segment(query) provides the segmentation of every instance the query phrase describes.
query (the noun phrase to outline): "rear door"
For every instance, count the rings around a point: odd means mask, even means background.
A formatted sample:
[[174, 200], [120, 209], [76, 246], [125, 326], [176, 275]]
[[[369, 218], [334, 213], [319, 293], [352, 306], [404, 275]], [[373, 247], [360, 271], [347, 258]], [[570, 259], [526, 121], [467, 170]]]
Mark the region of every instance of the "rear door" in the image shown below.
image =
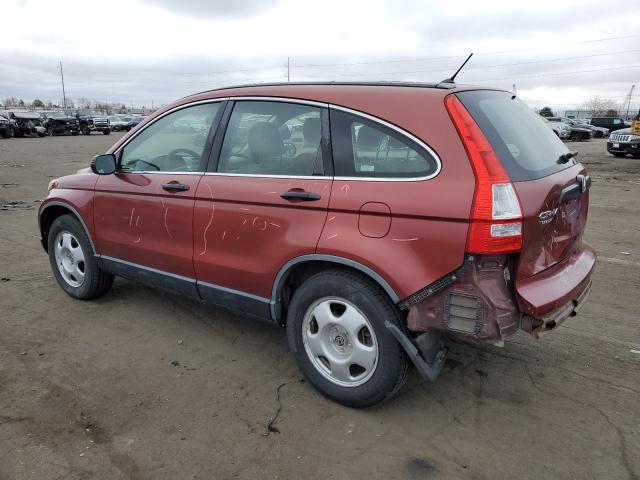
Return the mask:
[[311, 102], [254, 100], [248, 99], [230, 103], [214, 147], [214, 153], [220, 151], [218, 158], [213, 158], [205, 175], [196, 192], [194, 227], [194, 265], [201, 296], [209, 301], [265, 317], [269, 317], [269, 303], [276, 274], [286, 262], [298, 256], [315, 253], [317, 242], [326, 219], [332, 181], [330, 154], [325, 134], [327, 111], [325, 105]]
[[183, 293], [196, 294], [193, 264], [193, 217], [194, 199], [198, 184], [202, 177], [212, 138], [222, 108], [220, 101], [183, 107], [163, 116], [148, 125], [119, 150], [119, 169], [115, 174], [100, 176], [96, 186], [94, 205], [94, 214], [96, 229], [96, 246], [107, 268], [124, 275], [138, 276], [143, 270], [187, 290]]
[[521, 204], [523, 216], [523, 243], [516, 274], [518, 279], [527, 278], [543, 271], [563, 261], [581, 246], [582, 236], [587, 221], [589, 179], [583, 166], [574, 159], [563, 160], [563, 156], [569, 152], [567, 148], [531, 109], [508, 92], [480, 90], [460, 92], [456, 94], [476, 121], [498, 155], [514, 186]]

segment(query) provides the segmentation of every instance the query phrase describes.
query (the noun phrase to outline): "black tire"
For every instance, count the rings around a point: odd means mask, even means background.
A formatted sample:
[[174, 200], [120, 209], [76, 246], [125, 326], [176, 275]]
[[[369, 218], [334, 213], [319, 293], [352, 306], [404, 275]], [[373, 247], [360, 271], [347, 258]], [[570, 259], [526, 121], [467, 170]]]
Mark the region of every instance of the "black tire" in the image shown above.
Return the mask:
[[[372, 406], [388, 399], [398, 392], [405, 383], [410, 364], [407, 356], [395, 338], [385, 326], [386, 321], [402, 326], [400, 313], [387, 296], [377, 285], [368, 279], [354, 272], [343, 270], [327, 270], [310, 277], [297, 289], [289, 306], [287, 318], [287, 330], [289, 345], [295, 356], [299, 367], [305, 379], [324, 395], [346, 406], [359, 408]], [[356, 386], [340, 386], [324, 376], [312, 362], [305, 348], [303, 337], [304, 319], [309, 309], [318, 301], [326, 297], [330, 297], [345, 300], [355, 306], [364, 316], [372, 327], [377, 343], [378, 353], [376, 366], [371, 375], [364, 383]]]
[[104, 129], [102, 133], [105, 135], [109, 135], [111, 132], [111, 130], [109, 129], [105, 130]]
[[573, 141], [579, 141], [583, 138], [582, 137], [581, 133], [577, 132], [572, 132], [570, 136], [570, 140]]
[[615, 157], [620, 158], [622, 158], [626, 156], [626, 153], [612, 153]]
[[9, 129], [5, 129], [3, 133], [3, 138], [5, 138], [6, 139], [11, 137], [11, 130]]
[[72, 132], [71, 130], [71, 134], [72, 136], [76, 136], [78, 135], [78, 131], [77, 130], [73, 130]]
[[[105, 293], [110, 289], [113, 283], [114, 277], [100, 269], [96, 261], [94, 253], [89, 239], [82, 225], [77, 218], [72, 215], [62, 215], [54, 220], [48, 234], [48, 252], [51, 268], [58, 283], [65, 292], [72, 297], [77, 299], [88, 300], [102, 296]], [[62, 275], [57, 264], [55, 254], [55, 242], [58, 234], [65, 231], [71, 233], [77, 240], [84, 254], [84, 280], [80, 286], [74, 287], [67, 282]]]
[[84, 126], [83, 128], [82, 126], [82, 134], [85, 135], [89, 135], [91, 134], [91, 130], [88, 126]]
[[599, 131], [596, 131], [595, 134], [595, 138], [603, 138], [604, 136], [603, 132]]

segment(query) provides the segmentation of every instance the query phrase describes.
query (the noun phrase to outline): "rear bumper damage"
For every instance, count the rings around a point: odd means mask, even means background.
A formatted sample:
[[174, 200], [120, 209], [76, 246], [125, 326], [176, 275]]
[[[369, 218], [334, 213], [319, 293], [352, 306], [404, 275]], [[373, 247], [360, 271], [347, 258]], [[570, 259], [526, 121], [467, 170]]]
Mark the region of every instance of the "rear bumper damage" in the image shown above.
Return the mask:
[[408, 309], [407, 320], [408, 336], [398, 330], [388, 327], [404, 348], [423, 375], [432, 380], [438, 377], [446, 356], [446, 350], [439, 338], [443, 333], [460, 335], [489, 342], [501, 346], [506, 338], [514, 334], [520, 328], [536, 337], [555, 328], [567, 318], [575, 316], [585, 302], [591, 290], [591, 277], [595, 263], [595, 252], [584, 243], [579, 250], [555, 266], [537, 275], [522, 280], [512, 281], [514, 257], [506, 255], [488, 256], [467, 256], [464, 263], [458, 270], [402, 301], [399, 305], [401, 309]]

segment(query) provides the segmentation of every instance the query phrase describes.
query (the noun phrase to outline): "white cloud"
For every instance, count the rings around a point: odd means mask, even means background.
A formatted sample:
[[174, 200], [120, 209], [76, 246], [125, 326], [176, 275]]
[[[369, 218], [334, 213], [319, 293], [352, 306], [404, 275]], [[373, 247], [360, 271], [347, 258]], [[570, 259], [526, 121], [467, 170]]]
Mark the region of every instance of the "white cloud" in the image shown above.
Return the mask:
[[[640, 83], [640, 11], [632, 0], [620, 0], [614, 9], [595, 0], [582, 0], [578, 9], [573, 2], [559, 3], [554, 1], [518, 2], [460, 0], [454, 4], [440, 1], [382, 0], [357, 1], [247, 0], [112, 0], [100, 3], [77, 0], [3, 0], [3, 40], [0, 44], [0, 96], [57, 99], [60, 91], [56, 67], [59, 60], [63, 60], [69, 96], [138, 103], [167, 102], [179, 96], [228, 83], [246, 83], [261, 79], [273, 81], [284, 80], [284, 62], [291, 56], [293, 80], [439, 80], [448, 76], [471, 50], [477, 54], [459, 76], [459, 81], [510, 88], [516, 82], [519, 94], [531, 103], [574, 106], [595, 94], [621, 101], [632, 83]], [[637, 37], [610, 38], [633, 34]]]

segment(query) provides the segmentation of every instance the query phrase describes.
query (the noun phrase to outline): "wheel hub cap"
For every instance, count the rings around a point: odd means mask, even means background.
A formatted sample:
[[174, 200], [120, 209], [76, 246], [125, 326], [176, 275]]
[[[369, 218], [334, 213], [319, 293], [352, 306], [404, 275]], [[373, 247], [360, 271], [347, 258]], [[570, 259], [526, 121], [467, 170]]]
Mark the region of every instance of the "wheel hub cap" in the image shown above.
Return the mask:
[[332, 297], [327, 297], [314, 302], [308, 309], [303, 320], [303, 340], [306, 352], [316, 370], [329, 380], [337, 385], [350, 387], [361, 385], [371, 378], [377, 365], [378, 355], [378, 345], [372, 325], [362, 312], [352, 303], [344, 299]]
[[85, 275], [85, 260], [84, 253], [80, 244], [77, 239], [71, 232], [65, 231], [61, 231], [56, 237], [55, 242], [54, 253], [59, 272], [66, 283], [71, 286], [77, 288], [83, 284]]

